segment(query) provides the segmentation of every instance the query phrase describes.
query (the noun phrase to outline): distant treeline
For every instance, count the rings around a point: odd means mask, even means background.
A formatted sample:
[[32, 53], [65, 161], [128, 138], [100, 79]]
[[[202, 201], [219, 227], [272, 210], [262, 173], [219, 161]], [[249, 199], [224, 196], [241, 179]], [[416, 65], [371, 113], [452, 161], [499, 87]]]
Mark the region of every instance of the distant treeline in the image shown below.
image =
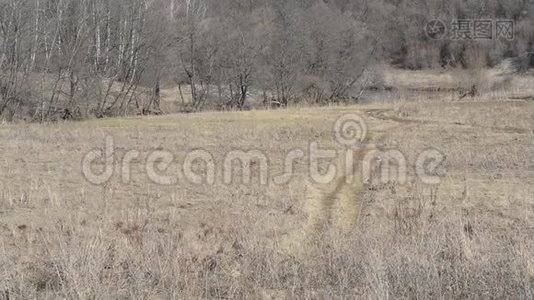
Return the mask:
[[[190, 109], [197, 110], [209, 105], [238, 109], [245, 107], [252, 91], [261, 95], [266, 104], [283, 106], [299, 101], [319, 103], [354, 100], [362, 87], [380, 85], [380, 78], [373, 70], [378, 61], [410, 69], [456, 67], [466, 68], [492, 66], [507, 57], [516, 57], [534, 49], [534, 5], [532, 1], [504, 1], [438, 0], [434, 1], [400, 0], [363, 1], [359, 0], [230, 0], [0, 0], [0, 115], [5, 119], [21, 116], [41, 121], [62, 118], [80, 118], [160, 112], [160, 91], [171, 84], [190, 89], [191, 98]], [[465, 40], [431, 39], [425, 32], [425, 27], [432, 18], [449, 22], [455, 19], [513, 19], [515, 35], [513, 39]]]

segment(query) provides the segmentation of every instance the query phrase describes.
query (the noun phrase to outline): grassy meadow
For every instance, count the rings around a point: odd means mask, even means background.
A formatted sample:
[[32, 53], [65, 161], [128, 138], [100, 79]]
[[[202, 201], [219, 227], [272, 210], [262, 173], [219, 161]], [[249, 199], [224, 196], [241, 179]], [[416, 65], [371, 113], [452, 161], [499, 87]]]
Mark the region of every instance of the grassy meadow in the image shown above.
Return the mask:
[[[387, 104], [223, 113], [210, 113], [102, 120], [44, 125], [4, 124], [0, 129], [2, 141], [0, 212], [0, 297], [4, 299], [108, 298], [125, 299], [214, 298], [306, 299], [323, 298], [463, 298], [468, 297], [531, 298], [534, 291], [533, 221], [534, 167], [534, 103], [523, 101], [460, 102], [398, 102]], [[250, 184], [216, 182], [212, 185], [196, 185], [183, 179], [172, 185], [157, 185], [148, 179], [143, 162], [150, 151], [165, 149], [173, 153], [176, 159], [166, 172], [178, 170], [187, 152], [196, 149], [206, 149], [218, 163], [232, 149], [258, 149], [268, 154], [270, 171], [275, 174], [282, 172], [284, 156], [293, 149], [306, 150], [310, 141], [315, 141], [322, 147], [336, 147], [332, 126], [337, 118], [349, 112], [364, 116], [377, 149], [399, 149], [412, 165], [418, 152], [432, 146], [446, 155], [439, 186], [426, 186], [413, 178], [403, 185], [392, 182], [373, 184], [354, 183], [358, 188], [343, 188], [327, 194], [309, 180], [306, 157], [296, 161], [294, 176], [288, 184], [260, 184], [254, 176]], [[128, 149], [140, 151], [140, 158], [132, 162], [130, 182], [124, 183], [118, 171], [104, 185], [94, 185], [85, 180], [79, 165], [86, 153], [95, 148], [104, 148], [106, 136], [114, 137], [115, 157], [120, 158]], [[347, 217], [346, 204], [357, 208], [349, 229], [340, 225], [339, 219]], [[252, 165], [252, 176], [259, 171]]]

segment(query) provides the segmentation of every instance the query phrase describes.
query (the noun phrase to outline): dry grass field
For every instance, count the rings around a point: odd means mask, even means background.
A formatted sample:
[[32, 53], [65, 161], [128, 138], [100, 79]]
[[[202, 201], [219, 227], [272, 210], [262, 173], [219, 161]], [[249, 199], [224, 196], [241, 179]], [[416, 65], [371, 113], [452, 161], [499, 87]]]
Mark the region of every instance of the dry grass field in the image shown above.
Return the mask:
[[0, 0], [0, 300], [55, 299], [121, 300], [198, 299], [274, 299], [534, 299], [534, 0], [139, 0]]
[[[23, 124], [2, 124], [0, 130], [0, 299], [170, 299], [174, 298], [319, 299], [367, 298], [372, 299], [533, 298], [534, 291], [534, 101], [477, 101], [399, 102], [389, 104], [311, 108], [293, 108], [285, 110], [193, 114], [101, 120], [43, 125]], [[364, 184], [360, 181], [329, 191], [330, 187], [312, 183], [309, 178], [307, 157], [295, 161], [295, 175], [288, 184], [259, 184], [257, 164], [252, 164], [252, 182], [224, 184], [219, 170], [225, 154], [233, 150], [261, 150], [269, 159], [269, 178], [283, 171], [285, 154], [300, 148], [306, 153], [310, 142], [316, 141], [322, 148], [339, 149], [332, 130], [336, 119], [348, 113], [357, 113], [364, 117], [371, 137], [364, 148], [396, 149], [406, 155], [411, 171], [418, 153], [432, 147], [445, 155], [446, 160], [440, 167], [441, 184], [434, 186], [423, 185], [410, 171], [408, 183], [402, 184], [394, 181]], [[169, 186], [149, 181], [144, 163], [151, 151], [170, 151], [175, 159], [166, 173], [177, 174], [187, 153], [201, 148], [212, 154], [218, 171], [214, 185], [194, 184], [182, 178]], [[131, 181], [126, 183], [117, 169], [109, 182], [99, 186], [88, 183], [81, 170], [81, 161], [90, 150], [105, 147], [106, 136], [114, 140], [114, 156], [118, 162], [130, 150], [140, 151], [140, 158], [131, 161]]]

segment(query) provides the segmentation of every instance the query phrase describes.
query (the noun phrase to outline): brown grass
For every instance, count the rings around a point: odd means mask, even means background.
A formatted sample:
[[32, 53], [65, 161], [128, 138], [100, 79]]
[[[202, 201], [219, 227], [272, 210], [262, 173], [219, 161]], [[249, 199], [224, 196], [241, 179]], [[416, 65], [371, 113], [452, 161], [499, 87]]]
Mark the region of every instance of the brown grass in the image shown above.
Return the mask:
[[[534, 107], [532, 102], [406, 103], [377, 106], [357, 106], [237, 113], [208, 113], [141, 118], [114, 119], [50, 125], [1, 125], [0, 152], [0, 299], [44, 299], [69, 298], [96, 299], [241, 298], [277, 299], [370, 298], [532, 298], [534, 294], [534, 201], [534, 141], [533, 137]], [[117, 175], [106, 186], [93, 186], [85, 181], [80, 170], [81, 157], [91, 149], [103, 147], [106, 135], [114, 136], [118, 158], [131, 149], [146, 152], [156, 149], [170, 150], [181, 160], [190, 149], [204, 148], [212, 152], [218, 162], [231, 149], [260, 149], [269, 154], [275, 173], [282, 170], [284, 154], [294, 149], [306, 149], [310, 140], [318, 141], [321, 147], [335, 147], [331, 125], [342, 114], [357, 111], [365, 115], [379, 149], [400, 149], [413, 162], [417, 153], [431, 146], [446, 154], [442, 185], [429, 188], [414, 179], [403, 187], [393, 182], [380, 185], [361, 185], [357, 192], [343, 186], [331, 206], [359, 203], [357, 222], [348, 230], [338, 230], [335, 225], [340, 216], [333, 213], [326, 225], [309, 233], [306, 229], [312, 216], [306, 208], [315, 197], [307, 197], [307, 162], [303, 159], [296, 164], [296, 176], [287, 186], [222, 184], [196, 186], [182, 181], [175, 186], [159, 186], [149, 181], [139, 160], [133, 168], [132, 183], [123, 184]], [[350, 205], [340, 209], [341, 216], [352, 215]], [[315, 213], [322, 218], [327, 210], [318, 208]]]

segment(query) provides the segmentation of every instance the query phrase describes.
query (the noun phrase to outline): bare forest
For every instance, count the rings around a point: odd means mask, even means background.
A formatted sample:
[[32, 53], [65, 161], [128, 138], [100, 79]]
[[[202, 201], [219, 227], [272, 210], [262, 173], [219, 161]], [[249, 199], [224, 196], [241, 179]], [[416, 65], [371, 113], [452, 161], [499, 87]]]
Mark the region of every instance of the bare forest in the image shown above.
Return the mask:
[[[385, 62], [409, 69], [469, 68], [498, 65], [503, 58], [520, 57], [533, 47], [534, 38], [532, 13], [533, 7], [529, 1], [395, 1], [301, 0], [297, 1], [211, 0], [1, 0], [0, 5], [0, 112], [3, 119], [21, 118], [34, 121], [95, 118], [141, 114], [212, 109], [243, 109], [251, 106], [249, 99], [267, 105], [284, 106], [305, 101], [319, 104], [356, 101], [363, 88], [383, 88], [381, 74], [375, 70], [375, 64]], [[489, 16], [514, 20], [516, 24], [515, 40], [463, 41], [431, 40], [424, 33], [425, 23], [434, 18], [480, 18]], [[162, 108], [161, 101], [162, 90], [174, 87], [174, 105]]]

